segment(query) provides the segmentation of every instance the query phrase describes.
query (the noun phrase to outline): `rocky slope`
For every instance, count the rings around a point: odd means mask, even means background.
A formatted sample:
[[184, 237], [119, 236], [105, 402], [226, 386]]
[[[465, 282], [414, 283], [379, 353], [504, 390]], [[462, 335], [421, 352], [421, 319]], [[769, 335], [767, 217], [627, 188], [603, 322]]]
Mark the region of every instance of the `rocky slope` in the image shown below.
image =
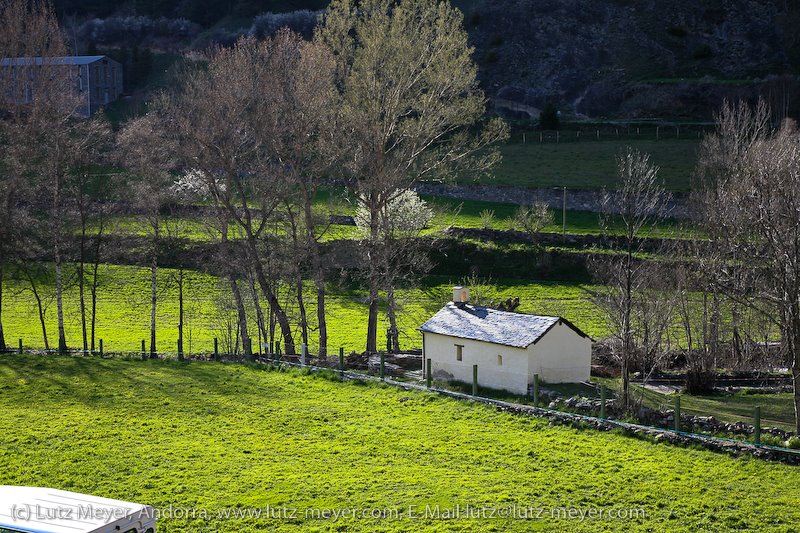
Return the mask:
[[[710, 119], [722, 100], [766, 96], [782, 115], [800, 116], [800, 87], [797, 76], [800, 72], [800, 0], [450, 0], [465, 12], [465, 24], [475, 49], [482, 82], [498, 111], [512, 118], [536, 118], [545, 104], [551, 103], [568, 114], [592, 118]], [[211, 44], [230, 44], [243, 33], [254, 32], [260, 35], [277, 24], [295, 24], [298, 31], [307, 31], [317, 15], [305, 10], [325, 7], [327, 0], [237, 0], [218, 12], [206, 9], [211, 0], [187, 0], [180, 2], [125, 0], [114, 9], [97, 0], [57, 0], [60, 15], [72, 26], [76, 23], [71, 14], [83, 21], [77, 33], [83, 40], [107, 48], [136, 46], [173, 51], [204, 48]], [[251, 13], [259, 9], [294, 12], [282, 15], [267, 14], [254, 19]]]
[[798, 88], [794, 74], [800, 66], [800, 50], [796, 22], [800, 6], [781, 0], [570, 0], [479, 0], [465, 3], [466, 21], [482, 67], [481, 76], [489, 94], [498, 99], [498, 106], [523, 119], [551, 101], [561, 109], [592, 117], [645, 117], [710, 118], [713, 109], [723, 98], [753, 97], [760, 93], [772, 97], [781, 108]]

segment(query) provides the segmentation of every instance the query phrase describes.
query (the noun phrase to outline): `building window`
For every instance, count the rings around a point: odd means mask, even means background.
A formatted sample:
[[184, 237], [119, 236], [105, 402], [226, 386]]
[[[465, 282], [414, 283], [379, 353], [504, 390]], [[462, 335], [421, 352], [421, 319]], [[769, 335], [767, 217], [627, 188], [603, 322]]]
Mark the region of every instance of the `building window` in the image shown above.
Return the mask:
[[503, 364], [503, 356], [498, 354], [497, 357], [497, 362], [498, 366], [502, 366]]
[[463, 345], [455, 345], [456, 349], [456, 360], [458, 361], [462, 361], [463, 359]]

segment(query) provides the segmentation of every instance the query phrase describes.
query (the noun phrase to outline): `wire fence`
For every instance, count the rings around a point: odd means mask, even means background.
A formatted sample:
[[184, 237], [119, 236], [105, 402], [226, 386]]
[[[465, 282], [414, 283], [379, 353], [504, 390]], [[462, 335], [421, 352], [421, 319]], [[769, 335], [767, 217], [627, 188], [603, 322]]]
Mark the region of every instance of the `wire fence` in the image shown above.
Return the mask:
[[604, 124], [572, 125], [568, 128], [557, 130], [519, 130], [512, 132], [510, 141], [518, 143], [568, 143], [600, 141], [617, 141], [624, 142], [635, 141], [700, 140], [706, 135], [714, 131], [714, 123], [671, 124], [667, 123], [655, 125], [650, 123], [643, 124]]

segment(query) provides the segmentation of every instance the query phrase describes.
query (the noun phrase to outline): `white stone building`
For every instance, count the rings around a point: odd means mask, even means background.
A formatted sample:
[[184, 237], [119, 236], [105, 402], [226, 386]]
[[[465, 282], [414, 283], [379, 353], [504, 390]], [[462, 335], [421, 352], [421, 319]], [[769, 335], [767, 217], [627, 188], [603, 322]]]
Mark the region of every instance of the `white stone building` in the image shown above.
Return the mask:
[[423, 372], [427, 367], [427, 359], [431, 360], [431, 371], [434, 378], [472, 383], [474, 365], [478, 365], [478, 383], [482, 386], [526, 395], [536, 373], [544, 383], [575, 383], [589, 380], [591, 361], [591, 338], [567, 320], [559, 317], [530, 315], [496, 310], [468, 304], [468, 290], [456, 286], [454, 290], [454, 302], [450, 302], [419, 328], [423, 336]]

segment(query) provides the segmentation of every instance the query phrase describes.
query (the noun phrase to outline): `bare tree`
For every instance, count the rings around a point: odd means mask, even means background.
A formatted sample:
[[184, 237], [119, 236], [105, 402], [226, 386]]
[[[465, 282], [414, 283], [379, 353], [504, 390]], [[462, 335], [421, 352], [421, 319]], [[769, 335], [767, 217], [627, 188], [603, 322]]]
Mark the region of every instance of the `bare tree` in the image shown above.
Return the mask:
[[[635, 356], [637, 335], [644, 337], [646, 332], [639, 331], [635, 322], [637, 302], [642, 293], [649, 290], [650, 277], [647, 263], [638, 257], [643, 250], [642, 235], [665, 217], [668, 196], [658, 179], [658, 168], [651, 163], [648, 155], [629, 149], [617, 158], [619, 183], [618, 190], [605, 193], [601, 225], [606, 235], [610, 231], [613, 219], [618, 218], [621, 222], [622, 235], [618, 240], [614, 253], [596, 261], [594, 268], [596, 277], [604, 284], [604, 288], [596, 296], [596, 300], [606, 317], [620, 344], [617, 356], [620, 361], [622, 378], [622, 398], [626, 408], [630, 407], [629, 374]], [[646, 295], [642, 301], [648, 300]]]
[[164, 207], [174, 199], [173, 179], [168, 170], [174, 166], [174, 158], [167, 144], [160, 142], [160, 129], [157, 122], [151, 114], [130, 121], [119, 134], [117, 140], [122, 160], [136, 175], [130, 186], [131, 200], [147, 224], [149, 230], [151, 283], [150, 300], [150, 343], [149, 350], [151, 358], [157, 358], [157, 321], [158, 289], [158, 261], [164, 235]]
[[[428, 242], [421, 239], [422, 233], [433, 219], [434, 212], [418, 194], [410, 189], [399, 194], [383, 208], [380, 214], [379, 238], [383, 241], [372, 247], [374, 253], [370, 260], [377, 262], [380, 268], [381, 284], [386, 294], [388, 327], [387, 334], [387, 352], [398, 353], [400, 350], [400, 339], [401, 329], [398, 323], [398, 314], [400, 303], [396, 295], [396, 290], [401, 283], [409, 284], [429, 271], [431, 264], [427, 251]], [[365, 239], [371, 238], [371, 219], [367, 203], [361, 197], [355, 219], [362, 232]]]
[[325, 308], [325, 272], [320, 241], [328, 230], [329, 221], [322, 219], [314, 203], [324, 176], [340, 157], [334, 139], [337, 133], [340, 111], [339, 98], [334, 85], [334, 60], [328, 49], [320, 44], [303, 42], [300, 36], [283, 31], [275, 37], [277, 44], [273, 72], [276, 79], [276, 90], [270, 101], [280, 119], [276, 122], [270, 141], [272, 156], [281, 163], [277, 168], [284, 173], [290, 190], [285, 200], [287, 220], [293, 237], [295, 281], [303, 342], [308, 345], [308, 323], [303, 294], [303, 274], [312, 273], [316, 291], [319, 356], [324, 359], [327, 354], [327, 324]]
[[31, 213], [46, 217], [49, 224], [49, 243], [55, 270], [56, 298], [58, 323], [59, 351], [65, 351], [67, 346], [64, 322], [63, 296], [64, 282], [63, 266], [66, 259], [65, 240], [70, 235], [68, 214], [65, 209], [68, 202], [67, 183], [74, 167], [82, 164], [81, 159], [96, 139], [96, 121], [78, 120], [81, 96], [75, 91], [77, 71], [57, 58], [68, 55], [68, 49], [51, 5], [45, 1], [7, 0], [0, 4], [0, 53], [7, 61], [3, 78], [4, 108], [4, 130], [9, 148], [8, 155], [15, 163], [9, 167], [25, 175], [34, 189], [33, 198], [39, 199]]
[[728, 260], [721, 270], [718, 281], [728, 294], [743, 306], [756, 310], [771, 321], [780, 331], [783, 350], [789, 360], [794, 386], [794, 398], [797, 429], [800, 433], [800, 134], [792, 121], [785, 121], [779, 130], [773, 132], [770, 125], [770, 110], [761, 102], [753, 108], [744, 103], [724, 105], [717, 118], [717, 132], [705, 140], [701, 152], [701, 168], [714, 186], [706, 189], [720, 207], [708, 211], [707, 217], [719, 230], [727, 247]]
[[[90, 128], [81, 152], [75, 156], [74, 169], [65, 184], [66, 207], [79, 231], [77, 266], [76, 274], [78, 284], [83, 354], [95, 351], [94, 337], [96, 321], [96, 311], [97, 271], [100, 260], [100, 250], [107, 217], [105, 204], [111, 200], [114, 188], [114, 181], [111, 174], [98, 170], [97, 163], [101, 161], [104, 152], [110, 151], [111, 130], [102, 118], [95, 118], [88, 124]], [[87, 311], [91, 316], [87, 317], [86, 287], [87, 283], [86, 267], [90, 259], [94, 265], [91, 287], [91, 309]], [[91, 329], [91, 343], [88, 341]], [[98, 227], [92, 227], [96, 222]]]
[[286, 352], [294, 353], [295, 347], [291, 324], [264, 266], [272, 254], [266, 235], [277, 209], [281, 206], [292, 184], [289, 175], [310, 171], [298, 162], [295, 146], [285, 136], [306, 135], [307, 131], [286, 133], [286, 76], [290, 69], [301, 69], [307, 44], [284, 32], [275, 38], [261, 42], [251, 39], [243, 39], [232, 48], [216, 50], [206, 70], [197, 69], [188, 73], [181, 93], [175, 96], [159, 110], [166, 133], [184, 165], [202, 171], [213, 199], [226, 213], [232, 224], [241, 229], [248, 265], [281, 331]]
[[364, 241], [368, 257], [369, 311], [366, 351], [377, 351], [378, 300], [381, 281], [380, 245], [381, 213], [393, 199], [421, 179], [440, 179], [459, 170], [488, 168], [497, 158], [496, 152], [485, 150], [480, 157], [470, 157], [507, 135], [503, 121], [495, 120], [480, 128], [487, 103], [477, 83], [477, 71], [462, 23], [464, 15], [448, 3], [435, 0], [412, 0], [400, 2], [393, 0], [335, 0], [330, 6], [314, 39], [329, 47], [337, 62], [337, 83], [342, 99], [342, 152], [349, 155], [344, 166], [351, 188], [364, 199], [370, 214], [370, 237]]

